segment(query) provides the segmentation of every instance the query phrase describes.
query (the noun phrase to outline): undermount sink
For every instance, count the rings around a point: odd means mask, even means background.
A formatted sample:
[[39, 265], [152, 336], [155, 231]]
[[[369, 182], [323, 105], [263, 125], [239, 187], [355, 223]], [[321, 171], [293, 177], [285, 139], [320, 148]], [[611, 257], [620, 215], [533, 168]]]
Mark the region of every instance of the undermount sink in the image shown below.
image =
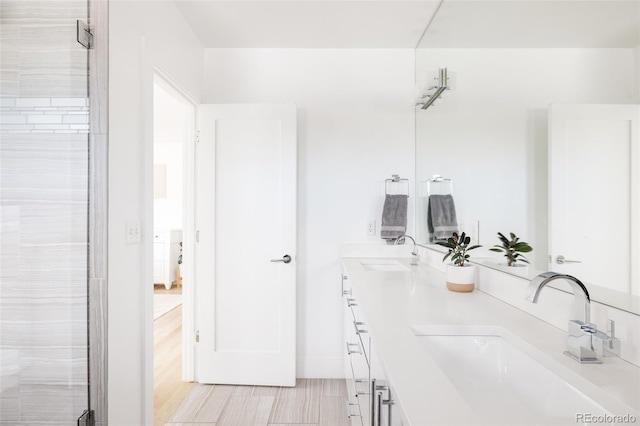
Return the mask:
[[369, 260], [364, 260], [360, 262], [365, 270], [376, 271], [411, 271], [411, 269], [396, 260], [374, 259]]
[[460, 395], [474, 412], [481, 416], [493, 416], [508, 422], [509, 418], [531, 418], [534, 424], [581, 424], [577, 417], [581, 412], [593, 415], [629, 414], [631, 410], [627, 406], [611, 397], [594, 385], [524, 341], [503, 328], [495, 326], [412, 326], [413, 331]]

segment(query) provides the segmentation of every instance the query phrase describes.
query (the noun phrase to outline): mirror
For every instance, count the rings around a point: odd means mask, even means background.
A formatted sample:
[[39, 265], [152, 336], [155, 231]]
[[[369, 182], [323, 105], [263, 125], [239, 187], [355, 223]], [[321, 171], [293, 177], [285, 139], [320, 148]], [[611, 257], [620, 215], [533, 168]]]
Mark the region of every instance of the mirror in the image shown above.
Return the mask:
[[[607, 161], [593, 161], [603, 154], [583, 149], [565, 151], [570, 159], [577, 160], [590, 179], [576, 178], [580, 173], [554, 172], [549, 160], [558, 156], [549, 139], [551, 105], [621, 105], [640, 109], [640, 1], [525, 1], [443, 0], [416, 49], [416, 98], [430, 86], [436, 85], [440, 69], [447, 68], [448, 87], [427, 110], [416, 108], [416, 230], [419, 244], [429, 246], [427, 219], [428, 180], [435, 174], [450, 179], [459, 228], [484, 246], [472, 256], [478, 263], [529, 279], [543, 271], [554, 270], [574, 275], [584, 281], [596, 301], [640, 315], [640, 279], [635, 265], [640, 264], [639, 251], [632, 246], [640, 241], [640, 219], [638, 199], [640, 193], [638, 131], [639, 112], [627, 122], [616, 122], [613, 132], [626, 129], [621, 148], [607, 157]], [[524, 267], [507, 267], [503, 256], [487, 249], [499, 243], [496, 232], [515, 233], [535, 249], [526, 255], [531, 264]], [[563, 223], [553, 218], [561, 204], [550, 189], [565, 187], [569, 184], [581, 189], [572, 190], [570, 204], [588, 211], [591, 215], [579, 215], [574, 212]], [[576, 255], [558, 251], [559, 237], [571, 246], [590, 246], [596, 254], [608, 255], [587, 261], [587, 255], [580, 253], [581, 264], [555, 264], [558, 254], [572, 261]], [[621, 267], [628, 269], [624, 284], [611, 285], [608, 275], [591, 278], [585, 268], [604, 270]], [[558, 231], [579, 219], [590, 229], [580, 238]], [[602, 241], [595, 243], [589, 238], [595, 228], [606, 229]], [[581, 147], [579, 136], [592, 134], [589, 129], [578, 129], [571, 144]], [[624, 196], [619, 207], [614, 206], [612, 185]], [[627, 239], [618, 243], [607, 236], [625, 234]], [[627, 212], [620, 218], [612, 214], [622, 209]], [[564, 162], [558, 170], [568, 170]], [[625, 167], [616, 167], [623, 160]]]

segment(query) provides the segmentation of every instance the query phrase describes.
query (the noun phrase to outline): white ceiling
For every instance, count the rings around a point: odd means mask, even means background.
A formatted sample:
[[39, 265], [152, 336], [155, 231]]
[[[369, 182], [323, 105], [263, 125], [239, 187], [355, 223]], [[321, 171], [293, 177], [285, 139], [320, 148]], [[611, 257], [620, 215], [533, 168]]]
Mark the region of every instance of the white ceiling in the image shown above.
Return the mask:
[[[210, 48], [411, 48], [415, 47], [441, 1], [434, 0], [173, 0], [204, 45]], [[640, 44], [640, 0], [444, 0], [420, 47], [633, 47]]]
[[388, 0], [384, 1], [356, 0], [344, 1], [322, 0], [256, 1], [176, 0], [175, 4], [203, 43], [206, 48], [415, 48], [440, 0]]
[[557, 47], [592, 48], [630, 48], [640, 45], [640, 0], [597, 0], [593, 1], [573, 0], [445, 0], [421, 42], [419, 47], [493, 47], [516, 48], [538, 47], [542, 48]]

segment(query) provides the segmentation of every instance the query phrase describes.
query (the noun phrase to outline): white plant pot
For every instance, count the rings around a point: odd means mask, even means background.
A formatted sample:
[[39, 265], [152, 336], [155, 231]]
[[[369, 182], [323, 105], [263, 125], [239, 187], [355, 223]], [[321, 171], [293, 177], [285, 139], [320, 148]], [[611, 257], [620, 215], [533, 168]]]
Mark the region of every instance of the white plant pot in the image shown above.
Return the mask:
[[446, 264], [446, 284], [448, 290], [456, 292], [470, 292], [474, 290], [477, 273], [476, 265], [468, 264], [462, 267], [451, 264]]

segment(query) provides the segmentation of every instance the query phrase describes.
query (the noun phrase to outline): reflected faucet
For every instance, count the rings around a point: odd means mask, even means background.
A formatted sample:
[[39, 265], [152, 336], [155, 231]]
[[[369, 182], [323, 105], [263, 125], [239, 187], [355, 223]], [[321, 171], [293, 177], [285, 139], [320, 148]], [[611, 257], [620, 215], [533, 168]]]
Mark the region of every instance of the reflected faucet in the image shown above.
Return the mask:
[[406, 238], [410, 238], [414, 245], [412, 253], [411, 252], [412, 256], [411, 265], [418, 265], [419, 259], [419, 255], [417, 251], [417, 245], [415, 239], [408, 235], [404, 234], [400, 236], [394, 241], [394, 245], [397, 245], [401, 243], [404, 243]]
[[608, 320], [608, 334], [599, 331], [595, 325], [590, 323], [590, 298], [588, 290], [580, 280], [570, 275], [558, 273], [550, 271], [537, 275], [530, 283], [527, 289], [528, 294], [524, 299], [533, 303], [537, 303], [541, 291], [548, 283], [557, 279], [564, 279], [569, 282], [575, 296], [575, 319], [569, 320], [568, 331], [568, 351], [563, 352], [568, 356], [581, 363], [602, 364], [601, 356], [620, 355], [620, 341], [615, 336], [614, 321]]

